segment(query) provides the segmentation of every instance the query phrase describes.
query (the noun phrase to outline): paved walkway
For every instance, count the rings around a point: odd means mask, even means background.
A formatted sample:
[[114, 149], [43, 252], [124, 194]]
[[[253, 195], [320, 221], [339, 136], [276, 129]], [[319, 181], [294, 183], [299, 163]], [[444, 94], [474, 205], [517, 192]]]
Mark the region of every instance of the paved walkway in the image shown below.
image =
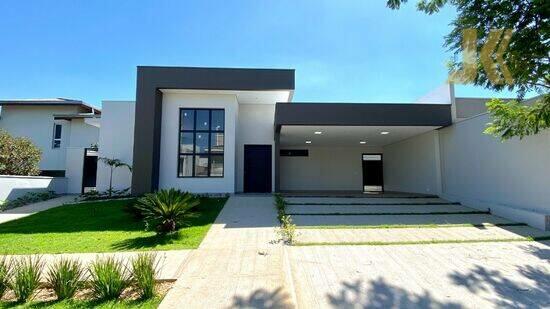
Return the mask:
[[297, 308], [550, 308], [550, 246], [550, 242], [516, 242], [510, 243], [450, 244], [391, 246], [334, 246], [288, 247], [297, 301]]
[[236, 307], [259, 308], [290, 308], [294, 306], [288, 275], [285, 271], [285, 248], [278, 242], [275, 228], [278, 224], [272, 196], [237, 196], [230, 197], [225, 206], [198, 249], [193, 251], [181, 268], [181, 276], [162, 302], [160, 308], [221, 308]]
[[[156, 256], [158, 263], [158, 268], [159, 272], [157, 278], [161, 280], [175, 281], [181, 274], [181, 266], [188, 256], [193, 250], [172, 250], [170, 251], [155, 251]], [[40, 254], [41, 258], [44, 263], [44, 269], [48, 269], [48, 267], [61, 258], [78, 259], [85, 268], [98, 258], [109, 257], [114, 257], [125, 263], [129, 263], [133, 258], [137, 256], [139, 252], [117, 252], [115, 253], [85, 253], [63, 254]], [[19, 258], [22, 256], [12, 255], [7, 258]], [[47, 272], [43, 272], [43, 276], [45, 276]]]
[[0, 212], [0, 224], [28, 216], [38, 212], [57, 207], [66, 204], [74, 203], [76, 198], [79, 196], [76, 195], [65, 195], [45, 201], [35, 203]]

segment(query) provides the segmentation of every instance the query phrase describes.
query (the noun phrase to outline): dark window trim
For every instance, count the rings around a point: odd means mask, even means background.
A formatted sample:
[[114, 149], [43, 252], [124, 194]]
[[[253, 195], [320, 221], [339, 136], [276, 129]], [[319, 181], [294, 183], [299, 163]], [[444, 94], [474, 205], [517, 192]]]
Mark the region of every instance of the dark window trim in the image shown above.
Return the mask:
[[[226, 127], [225, 118], [225, 109], [221, 108], [204, 108], [180, 107], [178, 111], [179, 113], [179, 119], [177, 149], [177, 178], [224, 178], [225, 174], [225, 125]], [[208, 156], [207, 176], [196, 176], [195, 173], [196, 156]], [[204, 110], [209, 111], [209, 130], [197, 130], [197, 115], [196, 111], [200, 110]], [[192, 176], [180, 176], [180, 162], [181, 156], [191, 156], [192, 160]], [[211, 176], [211, 156], [222, 156], [224, 160], [223, 163], [222, 176]], [[224, 150], [221, 152], [211, 152], [211, 133], [223, 133], [223, 140]], [[208, 152], [196, 152], [196, 143], [195, 134], [198, 133], [206, 133], [208, 136]], [[193, 133], [193, 152], [181, 152], [181, 133]], [[215, 131], [217, 130], [212, 130], [212, 111], [222, 111], [224, 116], [224, 125], [223, 130]], [[193, 119], [193, 130], [186, 130], [182, 129], [182, 110], [194, 110]]]
[[280, 152], [280, 156], [285, 157], [307, 157], [309, 156], [309, 152], [308, 149], [281, 149]]
[[[60, 149], [61, 147], [62, 142], [63, 126], [62, 124], [56, 123], [54, 122], [53, 128], [52, 141], [52, 149]], [[56, 132], [57, 126], [59, 126], [61, 127], [60, 132], [60, 136], [61, 137], [57, 138], [56, 137], [57, 130]], [[56, 145], [56, 141], [59, 141], [59, 145], [58, 147], [54, 146]]]

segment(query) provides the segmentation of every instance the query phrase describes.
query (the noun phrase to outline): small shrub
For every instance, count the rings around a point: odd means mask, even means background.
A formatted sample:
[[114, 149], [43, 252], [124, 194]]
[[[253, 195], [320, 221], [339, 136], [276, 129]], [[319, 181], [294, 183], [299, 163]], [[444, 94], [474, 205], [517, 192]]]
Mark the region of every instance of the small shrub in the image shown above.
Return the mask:
[[92, 263], [89, 270], [90, 274], [90, 287], [95, 298], [103, 300], [111, 300], [116, 299], [121, 295], [125, 288], [129, 286], [128, 272], [126, 266], [120, 261], [113, 257], [108, 257], [103, 259], [98, 259]]
[[47, 200], [54, 198], [59, 196], [53, 191], [39, 191], [37, 192], [29, 192], [18, 198], [14, 200], [5, 202], [0, 208], [9, 209], [15, 208], [34, 203]]
[[7, 131], [0, 129], [0, 175], [15, 175], [32, 176], [40, 174], [39, 164], [41, 157], [41, 151], [29, 138], [23, 137], [12, 137]]
[[59, 300], [65, 300], [73, 297], [78, 290], [83, 284], [82, 280], [84, 275], [84, 269], [79, 261], [62, 258], [49, 267], [47, 279], [49, 284], [56, 294]]
[[172, 233], [178, 229], [181, 222], [191, 209], [199, 204], [199, 200], [195, 195], [175, 189], [161, 190], [155, 193], [150, 193], [137, 200], [135, 207], [141, 212], [148, 228], [154, 226], [157, 233], [162, 235]]
[[12, 265], [7, 258], [8, 257], [2, 257], [0, 260], [0, 300], [4, 294], [9, 287], [10, 278]]
[[43, 263], [40, 257], [34, 257], [31, 256], [22, 258], [14, 263], [13, 276], [10, 286], [14, 293], [18, 302], [25, 302], [31, 299], [40, 284], [40, 278], [43, 268]]
[[285, 243], [290, 245], [294, 243], [296, 232], [295, 234], [296, 227], [295, 223], [294, 225], [291, 218], [289, 215], [283, 215], [281, 218], [281, 224], [280, 228], [278, 232], [281, 237]]
[[156, 259], [156, 255], [152, 253], [140, 253], [132, 262], [132, 278], [135, 285], [139, 291], [141, 299], [149, 299], [155, 296], [155, 288], [156, 282], [155, 280], [158, 268], [157, 260]]
[[277, 209], [277, 217], [280, 222], [282, 222], [282, 217], [286, 215], [286, 206], [287, 206], [286, 202], [282, 196], [283, 195], [277, 194], [273, 195], [275, 196], [275, 205]]

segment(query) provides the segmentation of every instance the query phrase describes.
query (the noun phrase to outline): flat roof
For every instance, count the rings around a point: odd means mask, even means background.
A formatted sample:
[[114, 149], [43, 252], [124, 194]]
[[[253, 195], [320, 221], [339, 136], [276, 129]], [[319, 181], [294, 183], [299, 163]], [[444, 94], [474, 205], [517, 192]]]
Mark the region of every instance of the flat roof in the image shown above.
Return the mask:
[[293, 102], [291, 103], [277, 103], [275, 113], [275, 124], [277, 132], [280, 132], [281, 126], [286, 125], [327, 126], [431, 126], [440, 127], [452, 124], [451, 108], [450, 104], [393, 103], [316, 103]]
[[82, 107], [87, 110], [91, 113], [97, 114], [101, 114], [101, 109], [95, 107], [84, 102], [80, 100], [69, 99], [61, 98], [48, 98], [44, 99], [22, 99], [4, 100], [0, 100], [0, 106], [36, 106], [78, 106]]

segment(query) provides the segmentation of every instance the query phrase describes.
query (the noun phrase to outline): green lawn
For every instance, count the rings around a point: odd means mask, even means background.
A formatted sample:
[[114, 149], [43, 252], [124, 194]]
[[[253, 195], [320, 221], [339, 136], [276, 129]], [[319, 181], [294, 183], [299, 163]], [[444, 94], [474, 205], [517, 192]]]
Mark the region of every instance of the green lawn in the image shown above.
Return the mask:
[[60, 309], [70, 308], [81, 309], [88, 308], [111, 309], [124, 309], [128, 308], [137, 309], [148, 309], [157, 308], [161, 300], [160, 298], [156, 298], [146, 301], [110, 301], [106, 302], [88, 301], [81, 301], [69, 300], [58, 302], [34, 302], [23, 304], [0, 302], [0, 309], [10, 308], [19, 309], [35, 308]]
[[127, 251], [190, 249], [197, 248], [225, 203], [226, 198], [202, 198], [200, 205], [195, 208], [194, 215], [190, 215], [185, 221], [188, 226], [181, 229], [177, 234], [166, 237], [156, 236], [154, 232], [146, 231], [144, 223], [125, 211], [123, 207], [134, 200], [102, 201], [96, 202], [61, 206], [14, 221], [0, 224], [0, 254], [26, 254]]

